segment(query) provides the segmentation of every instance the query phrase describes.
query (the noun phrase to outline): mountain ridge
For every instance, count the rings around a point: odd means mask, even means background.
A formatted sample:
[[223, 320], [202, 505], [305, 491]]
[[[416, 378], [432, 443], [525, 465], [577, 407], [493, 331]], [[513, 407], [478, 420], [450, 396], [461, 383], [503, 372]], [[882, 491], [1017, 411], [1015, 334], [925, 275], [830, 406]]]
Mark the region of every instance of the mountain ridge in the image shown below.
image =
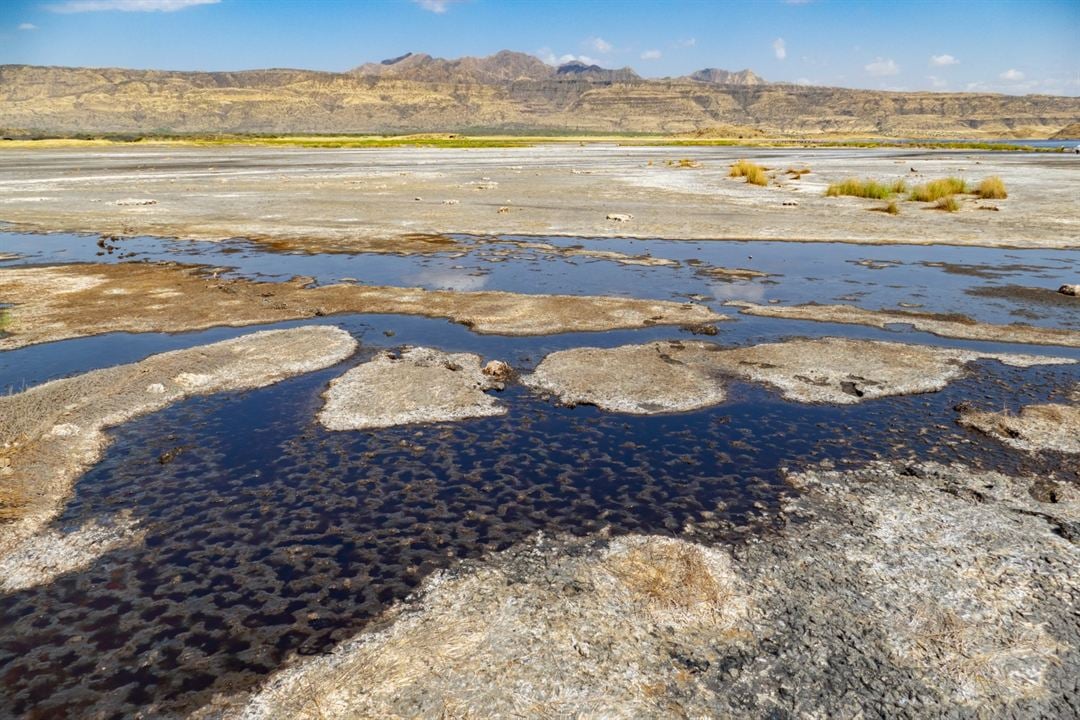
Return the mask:
[[678, 78], [644, 79], [629, 68], [609, 69], [578, 62], [555, 67], [527, 54], [504, 51], [488, 57], [447, 60], [416, 52], [338, 73], [286, 68], [209, 72], [0, 65], [0, 127], [43, 133], [113, 132], [132, 133], [380, 133], [464, 131], [507, 132], [691, 133], [720, 126], [744, 127], [776, 137], [833, 134], [897, 137], [1048, 137], [1080, 119], [1080, 98], [962, 93], [905, 93], [768, 83], [748, 69], [736, 72], [711, 68]]

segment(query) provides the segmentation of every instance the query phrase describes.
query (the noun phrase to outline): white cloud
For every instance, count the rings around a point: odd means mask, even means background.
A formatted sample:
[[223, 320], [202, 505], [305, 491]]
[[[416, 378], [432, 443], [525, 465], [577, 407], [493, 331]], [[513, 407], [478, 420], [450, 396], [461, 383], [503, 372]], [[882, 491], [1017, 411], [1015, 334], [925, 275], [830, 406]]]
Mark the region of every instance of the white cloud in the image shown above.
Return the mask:
[[613, 45], [607, 41], [600, 37], [592, 37], [587, 42], [589, 47], [599, 53], [604, 54], [611, 52], [613, 49]]
[[999, 75], [999, 79], [1010, 82], [1017, 82], [1023, 80], [1025, 76], [1024, 73], [1018, 70], [1010, 68]]
[[691, 37], [677, 41], [674, 45], [678, 48], [691, 48], [696, 46], [696, 38]]
[[567, 54], [557, 55], [548, 47], [543, 47], [534, 54], [548, 65], [557, 66], [572, 62], [579, 62], [588, 65], [599, 65], [600, 63], [595, 58], [585, 55], [581, 55]]
[[465, 1], [463, 0], [411, 0], [423, 9], [436, 14], [443, 14], [447, 12], [452, 4]]
[[947, 87], [948, 83], [945, 79], [932, 75], [931, 76], [927, 76], [927, 78], [930, 82], [933, 88], [939, 89]]
[[786, 44], [783, 38], [778, 38], [773, 41], [772, 45], [776, 58], [780, 60], [785, 60], [787, 53]]
[[36, 30], [39, 28], [31, 23], [25, 22], [18, 25], [18, 30], [23, 31], [31, 31]]
[[642, 60], [656, 60], [661, 58], [662, 54], [660, 50], [655, 49], [651, 49], [644, 52], [640, 56]]
[[864, 66], [865, 71], [871, 75], [881, 77], [899, 75], [900, 69], [894, 60], [877, 57], [874, 61]]
[[67, 0], [63, 2], [46, 5], [45, 8], [51, 12], [63, 14], [109, 11], [138, 12], [173, 12], [196, 6], [218, 4], [221, 0]]
[[558, 57], [558, 64], [560, 65], [573, 62], [578, 62], [587, 65], [598, 65], [599, 61], [589, 56], [585, 55], [564, 54]]
[[930, 64], [939, 67], [959, 64], [959, 60], [950, 54], [943, 54], [939, 55], [933, 55], [930, 59]]

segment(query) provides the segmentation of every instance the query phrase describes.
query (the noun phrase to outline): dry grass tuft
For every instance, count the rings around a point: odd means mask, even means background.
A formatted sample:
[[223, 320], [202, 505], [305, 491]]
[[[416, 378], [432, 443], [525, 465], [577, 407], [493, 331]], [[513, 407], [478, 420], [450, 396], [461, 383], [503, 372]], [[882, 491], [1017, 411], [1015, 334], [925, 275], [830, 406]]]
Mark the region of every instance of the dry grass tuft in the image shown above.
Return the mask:
[[730, 177], [745, 177], [747, 183], [765, 187], [769, 181], [766, 175], [766, 168], [760, 165], [744, 160], [740, 160], [732, 165], [729, 174]]
[[613, 569], [613, 573], [633, 592], [647, 598], [651, 603], [664, 608], [688, 609], [702, 605], [721, 607], [732, 597], [732, 593], [718, 583], [702, 555], [700, 550], [692, 546], [677, 544], [653, 544], [633, 549], [624, 556]]
[[1042, 627], [1026, 623], [978, 622], [963, 618], [954, 610], [928, 604], [916, 608], [910, 622], [912, 642], [906, 649], [906, 660], [922, 666], [935, 666], [958, 688], [961, 698], [1000, 694], [1004, 691], [1014, 698], [1033, 698], [1043, 694], [1041, 677], [1015, 671], [1015, 666], [1038, 660], [1045, 665], [1054, 663], [1063, 647], [1047, 635]]
[[957, 212], [960, 208], [959, 204], [953, 195], [948, 195], [941, 198], [933, 205], [934, 209], [950, 212]]
[[674, 162], [669, 161], [669, 164], [677, 168], [696, 168], [700, 167], [700, 163], [692, 159], [684, 158]]
[[905, 192], [907, 188], [903, 180], [897, 180], [890, 184], [886, 184], [873, 180], [862, 180], [851, 178], [841, 182], [831, 184], [824, 194], [828, 197], [849, 196], [876, 199], [887, 199], [896, 194]]
[[9, 477], [0, 486], [0, 522], [11, 522], [24, 516], [26, 508], [30, 505], [30, 499], [25, 489], [19, 485], [12, 484]]
[[1001, 178], [997, 176], [992, 176], [986, 178], [980, 182], [975, 192], [980, 198], [987, 199], [1005, 199], [1008, 197], [1005, 185]]
[[810, 168], [788, 168], [785, 172], [785, 174], [791, 176], [791, 180], [799, 180], [803, 175], [808, 174], [812, 172]]
[[952, 195], [967, 192], [967, 184], [963, 179], [954, 177], [938, 179], [916, 187], [911, 191], [910, 200], [924, 202], [933, 202]]
[[886, 205], [879, 207], [871, 208], [872, 211], [879, 212], [891, 215], [898, 215], [900, 212], [899, 207], [895, 201], [896, 200], [890, 200]]

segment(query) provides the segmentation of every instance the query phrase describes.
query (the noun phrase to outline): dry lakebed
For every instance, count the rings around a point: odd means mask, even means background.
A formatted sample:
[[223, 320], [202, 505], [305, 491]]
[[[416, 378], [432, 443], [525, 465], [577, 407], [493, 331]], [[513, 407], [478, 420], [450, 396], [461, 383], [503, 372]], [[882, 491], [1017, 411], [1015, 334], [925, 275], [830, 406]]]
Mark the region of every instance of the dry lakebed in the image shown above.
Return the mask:
[[[624, 146], [570, 143], [516, 148], [310, 149], [149, 145], [0, 150], [0, 718], [1068, 718], [1080, 712], [1080, 298], [1057, 289], [1080, 283], [1080, 159], [1064, 154], [930, 150]], [[898, 196], [899, 215], [880, 212], [882, 201], [826, 194], [829, 185], [852, 177], [916, 185], [947, 176], [1003, 179], [1007, 199], [960, 195], [955, 213]], [[764, 188], [729, 175], [739, 159], [767, 167]]]

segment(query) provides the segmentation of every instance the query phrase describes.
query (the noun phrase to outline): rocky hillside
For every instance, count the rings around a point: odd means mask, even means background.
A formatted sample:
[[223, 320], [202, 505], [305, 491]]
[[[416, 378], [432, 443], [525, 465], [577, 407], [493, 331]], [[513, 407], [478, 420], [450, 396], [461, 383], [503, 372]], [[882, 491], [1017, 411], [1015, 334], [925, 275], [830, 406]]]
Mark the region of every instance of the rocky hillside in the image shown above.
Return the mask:
[[1070, 124], [1051, 136], [1051, 139], [1062, 140], [1080, 139], [1080, 122], [1072, 122]]
[[739, 126], [771, 135], [811, 135], [825, 133], [920, 137], [1047, 137], [1080, 118], [1080, 98], [953, 93], [896, 93], [767, 83], [748, 70], [735, 73], [710, 68], [682, 78], [643, 79], [628, 68], [611, 70], [575, 62], [554, 68], [529, 55], [505, 51], [486, 58], [441, 59], [419, 54], [359, 67], [347, 74], [278, 69], [237, 72], [183, 72], [0, 65], [0, 127], [35, 132], [176, 132], [341, 133], [443, 131], [561, 131], [688, 133], [719, 126]]

